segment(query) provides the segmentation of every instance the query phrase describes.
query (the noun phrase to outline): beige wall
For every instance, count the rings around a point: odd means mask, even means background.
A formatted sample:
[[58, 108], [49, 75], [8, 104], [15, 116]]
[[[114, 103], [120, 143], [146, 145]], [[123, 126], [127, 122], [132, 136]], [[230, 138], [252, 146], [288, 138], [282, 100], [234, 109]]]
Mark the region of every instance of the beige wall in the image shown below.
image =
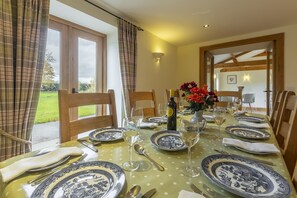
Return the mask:
[[[178, 75], [176, 71], [177, 63], [177, 52], [176, 47], [160, 39], [147, 31], [138, 32], [138, 44], [137, 67], [137, 72], [136, 89], [144, 91], [148, 90], [155, 89], [156, 93], [157, 100], [160, 102], [164, 102], [164, 97], [165, 89], [177, 88], [176, 79]], [[165, 54], [161, 59], [160, 62], [157, 62], [153, 59], [152, 52], [161, 52]]]
[[199, 47], [211, 45], [215, 44], [244, 39], [261, 36], [285, 32], [285, 88], [290, 90], [297, 91], [297, 76], [296, 78], [297, 70], [297, 24], [295, 25], [282, 27], [274, 29], [248, 34], [226, 38], [218, 40], [201, 43], [198, 43], [182, 46], [178, 48], [178, 63], [177, 72], [182, 76], [177, 79], [177, 83], [187, 80], [187, 81], [194, 80], [198, 81], [199, 71]]

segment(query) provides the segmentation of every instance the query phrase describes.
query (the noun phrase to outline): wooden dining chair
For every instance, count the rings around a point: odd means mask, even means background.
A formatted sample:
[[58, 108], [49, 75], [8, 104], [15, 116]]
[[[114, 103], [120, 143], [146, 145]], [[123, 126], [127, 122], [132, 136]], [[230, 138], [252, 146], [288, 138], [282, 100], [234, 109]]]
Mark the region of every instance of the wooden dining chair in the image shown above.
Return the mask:
[[[233, 102], [237, 99], [239, 99], [242, 103], [242, 89], [240, 88], [239, 87], [238, 91], [217, 91], [215, 92], [218, 97], [219, 102], [216, 102], [215, 105], [217, 107], [227, 107], [227, 106], [229, 102]], [[240, 105], [239, 110], [242, 110], [242, 105]]]
[[[155, 91], [153, 90], [151, 91], [129, 91], [129, 100], [130, 108], [135, 107], [137, 107], [137, 102], [141, 103], [141, 106], [145, 105], [149, 106], [143, 108], [143, 116], [146, 117], [150, 117], [157, 116], [158, 114], [158, 107], [157, 105]], [[144, 103], [149, 102], [150, 104], [148, 105]]]
[[[181, 97], [180, 99], [180, 94], [179, 89], [175, 89], [177, 90], [174, 90], [174, 98], [177, 105], [177, 108], [179, 108], [179, 104]], [[167, 103], [170, 99], [170, 90], [169, 89], [165, 89], [166, 101]]]
[[276, 134], [276, 138], [282, 153], [290, 175], [292, 175], [297, 157], [297, 102], [297, 97], [294, 92], [290, 91], [289, 90], [286, 94], [284, 104], [282, 110], [281, 109], [280, 123], [277, 129]]
[[296, 161], [293, 173], [292, 178], [292, 182], [294, 186], [296, 191], [297, 191], [297, 161]]
[[[118, 127], [117, 122], [116, 107], [114, 91], [109, 89], [108, 93], [70, 93], [66, 90], [59, 90], [58, 94], [59, 96], [59, 105], [60, 127], [60, 142], [62, 143], [77, 138], [77, 135], [91, 130], [106, 127]], [[97, 113], [97, 115], [90, 117], [85, 117], [73, 120], [70, 119], [71, 116], [69, 115], [70, 109], [79, 107], [88, 105], [99, 105], [105, 107], [109, 105], [109, 115], [104, 107], [103, 112]]]
[[281, 110], [283, 107], [285, 98], [287, 91], [278, 91], [275, 97], [275, 99], [273, 103], [272, 113], [270, 117], [270, 123], [274, 132], [275, 134], [277, 129], [277, 128], [279, 124], [281, 112]]

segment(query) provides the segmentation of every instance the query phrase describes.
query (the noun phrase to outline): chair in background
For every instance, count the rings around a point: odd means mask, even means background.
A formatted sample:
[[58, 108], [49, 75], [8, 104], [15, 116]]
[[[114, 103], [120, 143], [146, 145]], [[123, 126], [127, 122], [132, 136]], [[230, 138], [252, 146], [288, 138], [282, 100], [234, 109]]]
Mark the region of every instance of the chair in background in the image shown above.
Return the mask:
[[[174, 98], [177, 105], [178, 110], [179, 109], [179, 105], [181, 98], [180, 99], [180, 94], [178, 89], [177, 89], [175, 90], [174, 91]], [[166, 97], [166, 102], [168, 102], [170, 98], [170, 90], [166, 89], [165, 91]]]
[[[242, 102], [242, 88], [239, 88], [238, 91], [216, 91], [216, 94], [218, 97], [219, 102], [216, 102], [215, 106], [218, 107], [227, 107], [228, 103], [231, 102], [235, 102], [237, 100], [241, 102]], [[242, 110], [242, 106], [240, 104], [239, 109], [240, 110]]]
[[282, 153], [290, 175], [294, 174], [293, 173], [297, 155], [297, 114], [297, 97], [294, 92], [290, 91], [289, 90], [286, 94], [283, 107], [281, 111], [280, 122], [276, 132], [276, 138], [277, 140]]
[[290, 178], [292, 178], [292, 182], [294, 186], [296, 191], [297, 191], [297, 162], [296, 160], [295, 166], [292, 177]]
[[[60, 142], [62, 143], [68, 141], [72, 139], [77, 139], [77, 135], [91, 130], [106, 127], [117, 127], [117, 119], [115, 98], [114, 91], [109, 89], [108, 93], [73, 93], [69, 94], [66, 90], [59, 90], [58, 94], [59, 96], [59, 105], [60, 127]], [[69, 113], [71, 108], [81, 107], [88, 105], [101, 105], [102, 107], [109, 106], [109, 115], [106, 114], [106, 109], [103, 109], [103, 113], [106, 115], [98, 115], [90, 117], [79, 119], [74, 120], [70, 120], [70, 116]]]
[[248, 104], [250, 109], [251, 114], [252, 112], [252, 108], [251, 104], [255, 102], [255, 94], [251, 93], [246, 93], [248, 94], [243, 94], [242, 99], [242, 104]]
[[281, 112], [281, 110], [283, 107], [285, 98], [287, 91], [278, 91], [275, 97], [273, 104], [272, 113], [269, 120], [271, 125], [274, 132], [275, 134], [277, 129], [277, 128], [279, 124]]
[[150, 107], [144, 107], [143, 110], [143, 116], [146, 117], [150, 117], [157, 116], [158, 114], [158, 108], [156, 100], [155, 91], [153, 90], [151, 91], [129, 91], [129, 100], [130, 108], [135, 107], [137, 107], [137, 102], [150, 102]]

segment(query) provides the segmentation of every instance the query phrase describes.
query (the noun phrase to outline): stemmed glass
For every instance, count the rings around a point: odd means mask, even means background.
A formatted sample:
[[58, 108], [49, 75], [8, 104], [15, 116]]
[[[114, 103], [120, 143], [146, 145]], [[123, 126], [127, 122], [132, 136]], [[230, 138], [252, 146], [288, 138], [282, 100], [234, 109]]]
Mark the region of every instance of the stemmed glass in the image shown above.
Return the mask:
[[236, 108], [233, 102], [228, 102], [227, 106], [227, 110], [230, 115], [234, 115], [232, 114], [236, 111], [237, 107]]
[[200, 175], [200, 168], [198, 167], [193, 167], [192, 164], [191, 153], [191, 149], [199, 140], [200, 135], [199, 130], [199, 123], [197, 122], [192, 122], [185, 120], [181, 120], [181, 125], [179, 129], [179, 132], [181, 136], [181, 138], [183, 142], [188, 148], [188, 164], [184, 169], [184, 174], [191, 177], [196, 177]]
[[[135, 131], [136, 129], [139, 133], [140, 131], [140, 126], [143, 120], [144, 115], [143, 114], [143, 108], [139, 107], [132, 107], [131, 110], [131, 119], [135, 127]], [[142, 141], [141, 136], [140, 138], [140, 134], [139, 136], [138, 139], [139, 137], [138, 141]]]
[[236, 98], [234, 102], [235, 108], [236, 106], [236, 111], [240, 110], [241, 108], [241, 100], [237, 98]]
[[213, 114], [214, 120], [216, 125], [218, 125], [218, 140], [220, 141], [222, 139], [221, 134], [221, 126], [225, 121], [225, 109], [223, 108], [215, 108]]
[[129, 148], [129, 161], [123, 163], [123, 168], [128, 171], [133, 171], [138, 169], [139, 165], [139, 164], [133, 161], [132, 160], [132, 147], [138, 140], [138, 138], [139, 134], [137, 130], [135, 130], [136, 128], [131, 125], [131, 121], [127, 118], [124, 118], [123, 120], [122, 127], [124, 128], [123, 133], [123, 137], [124, 141], [128, 144]]
[[159, 116], [161, 116], [161, 120], [159, 120], [163, 122], [161, 122], [162, 126], [161, 124], [162, 129], [166, 128], [164, 127], [164, 123], [167, 122], [166, 114], [167, 108], [167, 104], [163, 103], [159, 103], [158, 108]]

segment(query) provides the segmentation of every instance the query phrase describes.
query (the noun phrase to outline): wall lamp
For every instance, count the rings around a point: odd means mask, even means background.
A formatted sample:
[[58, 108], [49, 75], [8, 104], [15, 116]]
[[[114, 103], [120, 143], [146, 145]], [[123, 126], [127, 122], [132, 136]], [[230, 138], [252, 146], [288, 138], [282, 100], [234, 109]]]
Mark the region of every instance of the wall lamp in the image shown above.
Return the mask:
[[154, 59], [155, 59], [156, 62], [159, 62], [162, 56], [164, 56], [164, 53], [158, 52], [153, 52], [152, 54]]

